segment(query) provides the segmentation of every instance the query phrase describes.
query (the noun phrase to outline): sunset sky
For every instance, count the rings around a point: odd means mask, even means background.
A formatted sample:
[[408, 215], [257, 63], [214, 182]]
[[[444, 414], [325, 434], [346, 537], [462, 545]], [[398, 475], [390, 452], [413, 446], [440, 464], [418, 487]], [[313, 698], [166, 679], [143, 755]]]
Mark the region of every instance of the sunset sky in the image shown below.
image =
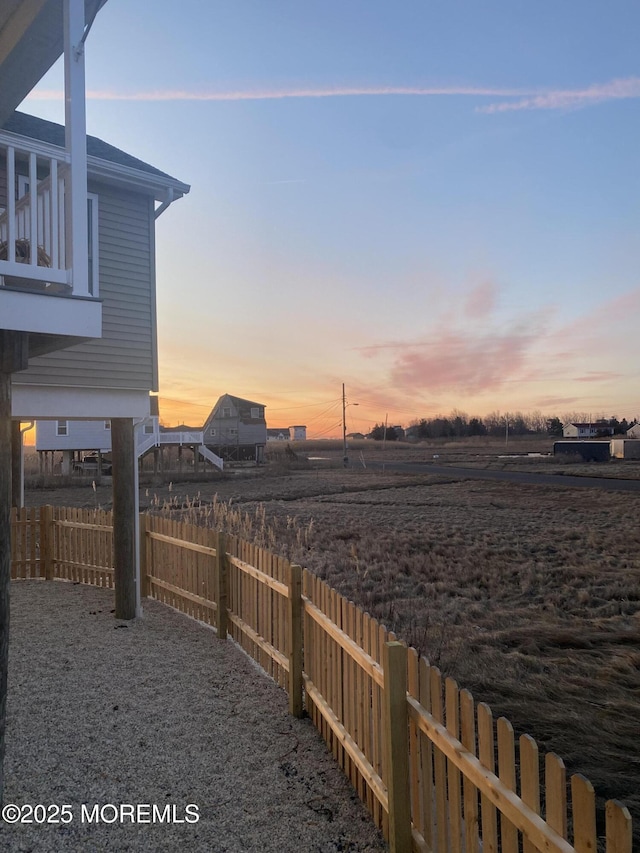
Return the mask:
[[[640, 4], [635, 0], [564, 0], [460, 2], [365, 0], [181, 0], [108, 0], [87, 40], [88, 131], [190, 184], [193, 190], [157, 220], [157, 260], [161, 417], [166, 424], [202, 424], [217, 398], [226, 392], [266, 404], [269, 427], [307, 424], [309, 437], [340, 435], [342, 382], [347, 386], [348, 431], [366, 431], [386, 416], [393, 425], [458, 409], [474, 415], [515, 410], [640, 417], [639, 355], [640, 275]], [[62, 69], [57, 65], [21, 108], [62, 123]]]

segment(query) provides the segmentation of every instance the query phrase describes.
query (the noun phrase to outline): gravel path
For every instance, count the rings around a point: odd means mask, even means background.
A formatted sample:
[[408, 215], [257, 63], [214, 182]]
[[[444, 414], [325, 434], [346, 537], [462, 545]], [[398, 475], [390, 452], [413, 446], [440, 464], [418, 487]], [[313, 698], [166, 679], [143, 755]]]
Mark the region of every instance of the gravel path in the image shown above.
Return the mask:
[[[0, 848], [13, 851], [155, 851], [258, 853], [297, 851], [385, 851], [387, 847], [311, 723], [288, 716], [286, 695], [230, 641], [219, 642], [212, 630], [153, 601], [146, 601], [144, 619], [124, 624], [113, 619], [113, 592], [75, 584], [21, 581], [11, 583], [12, 604], [7, 743], [4, 804], [70, 805], [70, 809], [48, 815], [70, 823], [0, 826]], [[158, 822], [167, 803], [176, 822]], [[132, 824], [128, 806], [143, 805]], [[101, 822], [88, 822], [96, 804]], [[154, 823], [152, 805], [160, 807]]]

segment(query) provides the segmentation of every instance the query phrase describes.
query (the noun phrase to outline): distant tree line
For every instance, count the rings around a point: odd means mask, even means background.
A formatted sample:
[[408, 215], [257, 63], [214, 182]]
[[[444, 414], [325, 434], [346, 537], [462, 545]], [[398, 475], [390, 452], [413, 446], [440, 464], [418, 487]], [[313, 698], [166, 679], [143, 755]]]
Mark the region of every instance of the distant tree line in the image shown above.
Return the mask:
[[[475, 416], [469, 417], [466, 413], [455, 410], [449, 415], [418, 419], [412, 422], [406, 432], [408, 438], [420, 440], [440, 438], [457, 438], [483, 436], [502, 436], [511, 435], [516, 436], [540, 434], [559, 437], [563, 436], [563, 424], [571, 422], [600, 423], [613, 428], [614, 434], [624, 434], [637, 420], [618, 419], [614, 416], [608, 418], [600, 416], [596, 417], [584, 414], [568, 413], [563, 418], [546, 416], [538, 411], [524, 413], [519, 411], [503, 413], [493, 412], [483, 417]], [[394, 441], [401, 437], [393, 426], [385, 428], [384, 424], [376, 424], [369, 434], [370, 439]]]

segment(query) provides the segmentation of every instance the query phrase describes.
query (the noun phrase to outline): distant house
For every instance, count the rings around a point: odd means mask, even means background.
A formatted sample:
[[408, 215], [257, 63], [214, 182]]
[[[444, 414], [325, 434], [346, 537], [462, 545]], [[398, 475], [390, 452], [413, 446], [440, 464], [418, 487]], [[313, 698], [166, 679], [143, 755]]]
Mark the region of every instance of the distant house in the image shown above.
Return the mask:
[[613, 435], [615, 429], [604, 421], [596, 421], [598, 422], [585, 423], [571, 422], [563, 425], [563, 437], [568, 438], [588, 439], [608, 435]]
[[[61, 470], [63, 474], [82, 469], [75, 463], [85, 458], [87, 452], [98, 454], [110, 454], [112, 449], [111, 420], [88, 420], [58, 419], [54, 420], [37, 420], [35, 449], [39, 453], [41, 470], [54, 471], [54, 454], [61, 453]], [[136, 428], [134, 433], [136, 457], [140, 458], [153, 449], [169, 447], [188, 447], [194, 452], [194, 460], [197, 454], [222, 470], [224, 461], [203, 445], [203, 427], [193, 427], [182, 424], [175, 427], [161, 426], [159, 422], [157, 397], [151, 396], [150, 401], [151, 416], [136, 421]]]
[[638, 423], [628, 429], [626, 433], [626, 438], [640, 439], [640, 423]]
[[228, 461], [254, 461], [260, 464], [264, 458], [264, 450], [267, 440], [267, 432], [264, 404], [248, 400], [225, 393], [218, 400], [203, 427], [203, 441], [206, 446], [219, 456]]
[[298, 425], [280, 428], [267, 428], [267, 441], [302, 441], [306, 440], [306, 426], [302, 425]]
[[365, 439], [365, 435], [363, 433], [359, 432], [355, 432], [347, 434], [347, 438], [353, 440], [363, 440]]

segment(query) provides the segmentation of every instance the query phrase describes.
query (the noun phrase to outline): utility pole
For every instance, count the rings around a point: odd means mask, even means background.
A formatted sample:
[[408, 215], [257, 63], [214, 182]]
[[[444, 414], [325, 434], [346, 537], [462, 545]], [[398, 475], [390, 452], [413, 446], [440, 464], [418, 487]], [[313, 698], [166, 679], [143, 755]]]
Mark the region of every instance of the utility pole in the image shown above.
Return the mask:
[[342, 387], [342, 419], [343, 441], [343, 461], [344, 467], [348, 467], [347, 437], [346, 432], [346, 409], [348, 405], [357, 406], [360, 404], [356, 403], [347, 403], [346, 401], [345, 386], [343, 382]]
[[346, 434], [346, 406], [345, 385], [343, 382], [342, 387], [342, 415], [343, 437], [343, 463], [344, 467], [348, 467], [347, 441]]
[[[384, 430], [383, 437], [383, 443], [382, 447], [383, 455], [386, 445], [386, 441], [388, 425], [388, 413], [386, 413], [385, 418]], [[383, 456], [383, 473], [385, 472], [384, 455]]]

